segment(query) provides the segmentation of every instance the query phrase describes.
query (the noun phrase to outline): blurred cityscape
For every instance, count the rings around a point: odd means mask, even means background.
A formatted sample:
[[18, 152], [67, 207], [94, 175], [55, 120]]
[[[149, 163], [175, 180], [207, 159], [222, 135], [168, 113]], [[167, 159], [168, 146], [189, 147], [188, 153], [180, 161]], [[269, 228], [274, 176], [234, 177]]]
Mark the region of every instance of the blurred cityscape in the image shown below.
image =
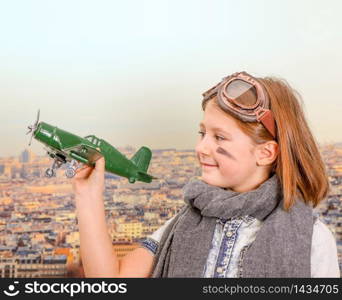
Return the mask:
[[[0, 158], [0, 277], [83, 277], [79, 251], [79, 236], [75, 213], [75, 207], [70, 179], [66, 178], [63, 167], [57, 170], [56, 178], [44, 178], [45, 171], [51, 164], [51, 159], [46, 156], [37, 156], [28, 150], [24, 150], [19, 157]], [[140, 183], [129, 184], [127, 179], [106, 173], [105, 205], [108, 229], [113, 241], [113, 246], [119, 258], [136, 248], [139, 240], [151, 234], [167, 220], [177, 213], [184, 204], [182, 197], [182, 188], [189, 179], [200, 174], [200, 170], [196, 162], [195, 152], [191, 150], [162, 149], [153, 151], [149, 173], [159, 178], [150, 184]], [[329, 197], [315, 209], [322, 219], [329, 227], [335, 236], [337, 243], [340, 267], [342, 267], [342, 212], [341, 208], [342, 194], [342, 143], [321, 146], [321, 152], [327, 166], [331, 187]], [[117, 149], [130, 158], [135, 152], [135, 148], [127, 147]]]

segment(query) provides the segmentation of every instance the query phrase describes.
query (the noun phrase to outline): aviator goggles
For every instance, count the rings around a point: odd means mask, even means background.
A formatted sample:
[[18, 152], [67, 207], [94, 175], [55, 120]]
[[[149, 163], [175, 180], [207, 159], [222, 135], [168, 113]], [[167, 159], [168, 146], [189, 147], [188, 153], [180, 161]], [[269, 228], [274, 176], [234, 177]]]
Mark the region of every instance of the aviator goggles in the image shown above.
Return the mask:
[[204, 101], [206, 101], [217, 95], [218, 103], [221, 109], [232, 114], [243, 121], [250, 122], [261, 122], [271, 135], [276, 139], [275, 121], [272, 113], [270, 109], [270, 104], [267, 92], [260, 82], [257, 81], [257, 79], [245, 72], [238, 72], [226, 77], [219, 83], [207, 91], [203, 93]]

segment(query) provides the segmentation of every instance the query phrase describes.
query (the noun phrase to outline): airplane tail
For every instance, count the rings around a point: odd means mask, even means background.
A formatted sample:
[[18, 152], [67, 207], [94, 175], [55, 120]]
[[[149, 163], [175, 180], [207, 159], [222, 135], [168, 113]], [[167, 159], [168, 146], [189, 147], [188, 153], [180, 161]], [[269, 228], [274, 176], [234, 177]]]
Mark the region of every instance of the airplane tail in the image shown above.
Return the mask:
[[155, 177], [143, 172], [138, 171], [138, 175], [137, 179], [140, 181], [144, 182], [149, 183], [153, 180], [151, 179], [159, 179]]
[[143, 146], [137, 151], [131, 159], [131, 160], [138, 168], [140, 172], [146, 173], [147, 170], [149, 166], [152, 155], [151, 150], [148, 148]]

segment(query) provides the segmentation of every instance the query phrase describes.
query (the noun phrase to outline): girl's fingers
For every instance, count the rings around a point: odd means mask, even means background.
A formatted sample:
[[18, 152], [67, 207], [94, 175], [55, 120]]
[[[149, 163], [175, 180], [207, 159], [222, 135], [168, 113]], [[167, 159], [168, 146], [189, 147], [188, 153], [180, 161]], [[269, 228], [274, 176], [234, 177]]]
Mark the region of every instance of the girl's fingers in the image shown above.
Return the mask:
[[76, 175], [75, 173], [74, 179], [86, 179], [91, 175], [94, 170], [95, 172], [95, 174], [103, 176], [105, 168], [105, 161], [103, 157], [101, 157], [101, 158], [97, 160], [95, 164], [95, 168], [86, 165], [81, 168], [76, 170]]
[[93, 169], [93, 168], [89, 166], [85, 166], [81, 168], [76, 170], [76, 176], [75, 174], [74, 179], [83, 179], [88, 177]]

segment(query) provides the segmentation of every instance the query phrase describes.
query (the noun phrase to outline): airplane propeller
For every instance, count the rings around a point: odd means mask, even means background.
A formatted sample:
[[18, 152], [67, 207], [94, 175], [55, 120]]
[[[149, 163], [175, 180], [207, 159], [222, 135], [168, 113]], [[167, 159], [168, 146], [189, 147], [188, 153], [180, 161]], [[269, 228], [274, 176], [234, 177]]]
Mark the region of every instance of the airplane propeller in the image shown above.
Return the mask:
[[30, 138], [29, 146], [31, 145], [33, 134], [34, 136], [34, 132], [37, 128], [39, 120], [40, 112], [40, 110], [38, 110], [36, 122], [32, 125], [28, 126], [29, 131], [26, 134], [26, 135], [32, 132], [32, 134]]

